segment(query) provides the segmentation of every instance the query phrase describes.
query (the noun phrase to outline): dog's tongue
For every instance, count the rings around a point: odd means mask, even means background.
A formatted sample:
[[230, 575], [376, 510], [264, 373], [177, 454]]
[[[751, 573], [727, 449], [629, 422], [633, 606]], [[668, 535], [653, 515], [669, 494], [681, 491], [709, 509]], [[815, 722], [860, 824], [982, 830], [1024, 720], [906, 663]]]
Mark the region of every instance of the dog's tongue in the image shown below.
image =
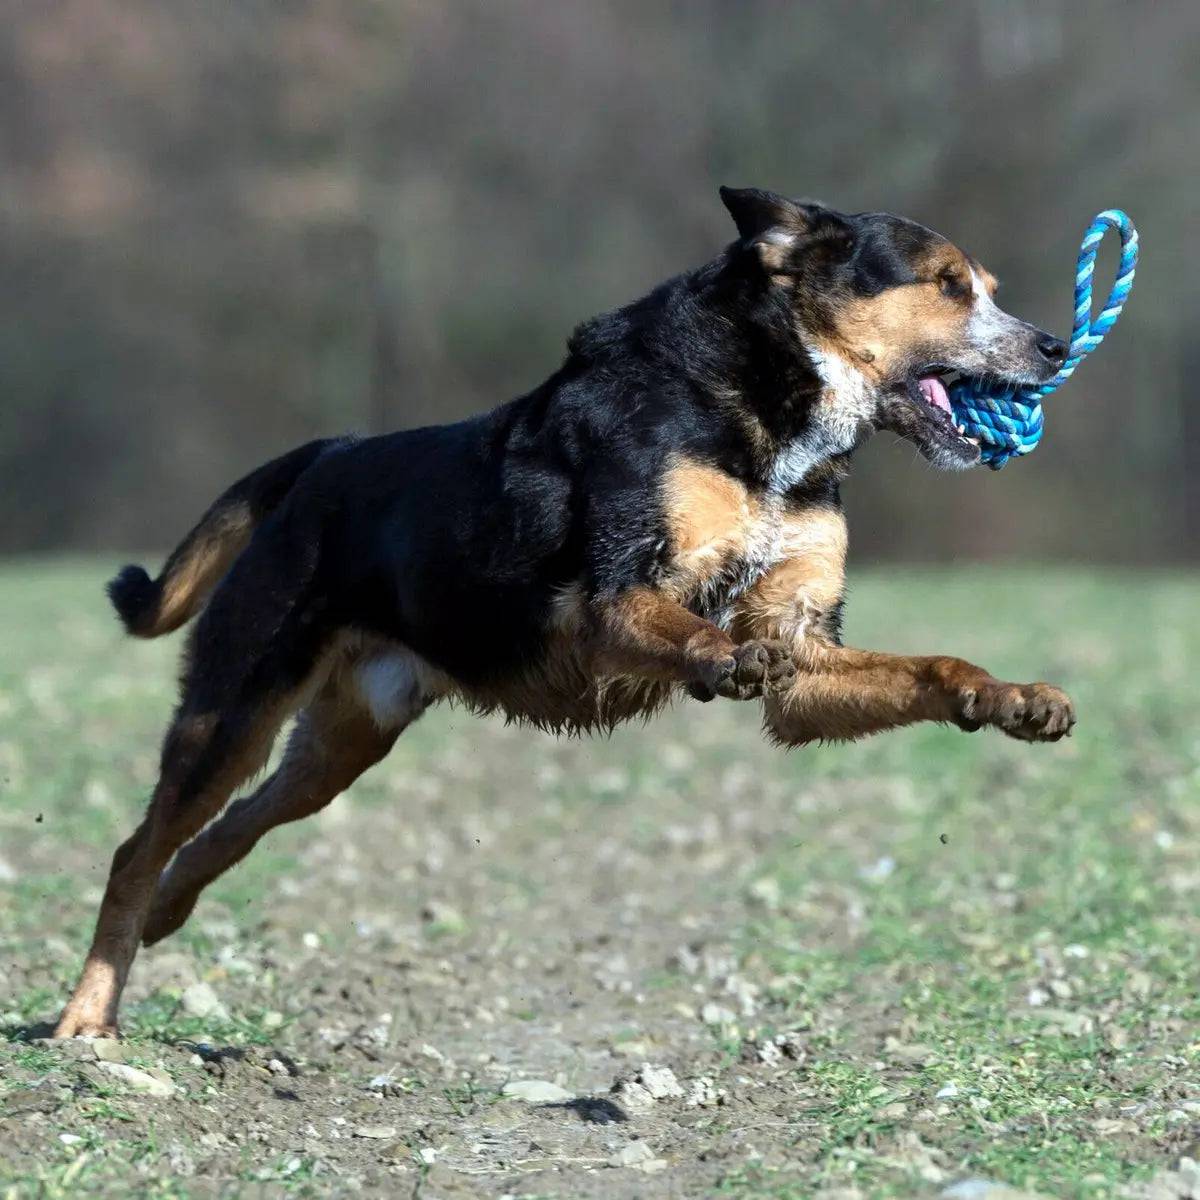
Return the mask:
[[919, 387], [924, 397], [928, 403], [952, 416], [952, 410], [947, 390], [939, 377], [935, 376], [927, 376], [919, 379]]

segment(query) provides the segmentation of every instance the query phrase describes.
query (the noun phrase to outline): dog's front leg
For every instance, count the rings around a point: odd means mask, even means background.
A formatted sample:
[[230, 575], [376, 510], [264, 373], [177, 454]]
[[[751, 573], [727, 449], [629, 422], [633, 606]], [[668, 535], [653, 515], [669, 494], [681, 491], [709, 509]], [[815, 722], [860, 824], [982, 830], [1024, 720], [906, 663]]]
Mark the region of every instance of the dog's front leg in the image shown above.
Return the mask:
[[790, 689], [765, 701], [765, 722], [769, 734], [784, 744], [797, 745], [820, 740], [848, 740], [921, 721], [950, 722], [969, 732], [990, 725], [1013, 737], [1029, 741], [1055, 741], [1069, 733], [1075, 721], [1072, 703], [1064, 692], [1048, 683], [1016, 684], [999, 681], [983, 669], [961, 659], [944, 656], [902, 656], [852, 649], [801, 636], [794, 647], [798, 673]]
[[922, 721], [948, 722], [970, 732], [988, 724], [1014, 737], [1032, 741], [1054, 741], [1070, 732], [1075, 720], [1071, 701], [1060, 689], [1044, 683], [1011, 684], [962, 659], [945, 656], [901, 656], [840, 646], [838, 630], [843, 584], [845, 525], [840, 513], [798, 514], [794, 541], [805, 549], [774, 568], [743, 598], [733, 624], [734, 638], [781, 639], [791, 644], [798, 673], [789, 689], [765, 700], [765, 729], [779, 742], [790, 745], [826, 740], [849, 740]]
[[593, 661], [597, 675], [622, 675], [686, 685], [692, 696], [705, 701], [717, 696], [735, 699], [748, 699], [788, 688], [795, 674], [789, 643], [775, 639], [750, 639], [737, 644], [717, 626], [689, 611], [667, 594], [648, 587], [636, 587], [596, 604], [597, 632]]

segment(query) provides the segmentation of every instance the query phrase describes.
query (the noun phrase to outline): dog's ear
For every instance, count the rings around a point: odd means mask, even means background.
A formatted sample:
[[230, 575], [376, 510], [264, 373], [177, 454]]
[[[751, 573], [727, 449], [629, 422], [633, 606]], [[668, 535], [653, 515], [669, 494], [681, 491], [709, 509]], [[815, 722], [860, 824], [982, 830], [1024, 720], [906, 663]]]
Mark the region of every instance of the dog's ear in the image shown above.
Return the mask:
[[738, 189], [722, 186], [720, 190], [721, 199], [735, 222], [740, 237], [746, 241], [775, 228], [786, 229], [795, 225], [801, 217], [800, 206], [787, 198], [765, 190], [754, 188]]
[[797, 274], [818, 259], [828, 262], [838, 261], [848, 257], [853, 248], [854, 238], [850, 225], [841, 214], [816, 203], [797, 202], [772, 192], [754, 188], [740, 189], [720, 187], [721, 198], [734, 220], [743, 246], [756, 256], [765, 271], [777, 275]]

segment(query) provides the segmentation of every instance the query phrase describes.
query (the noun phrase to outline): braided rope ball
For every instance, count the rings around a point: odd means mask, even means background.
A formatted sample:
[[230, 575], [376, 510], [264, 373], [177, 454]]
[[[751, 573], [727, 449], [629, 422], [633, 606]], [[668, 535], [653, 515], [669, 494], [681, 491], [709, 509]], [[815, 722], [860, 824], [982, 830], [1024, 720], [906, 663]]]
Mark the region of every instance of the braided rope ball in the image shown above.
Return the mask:
[[[1130, 219], [1122, 210], [1110, 209], [1097, 214], [1085, 233], [1077, 265], [1074, 300], [1074, 324], [1066, 360], [1057, 374], [1045, 384], [1008, 389], [977, 378], [962, 378], [948, 390], [955, 423], [963, 427], [966, 436], [979, 439], [982, 462], [996, 471], [1013, 457], [1027, 454], [1036, 447], [1043, 433], [1042, 399], [1058, 389], [1073, 373], [1081, 361], [1097, 347], [1115, 323], [1132, 288], [1138, 253], [1138, 235]], [[1115, 283], [1100, 314], [1092, 321], [1092, 281], [1097, 250], [1109, 228], [1118, 230], [1122, 245]]]

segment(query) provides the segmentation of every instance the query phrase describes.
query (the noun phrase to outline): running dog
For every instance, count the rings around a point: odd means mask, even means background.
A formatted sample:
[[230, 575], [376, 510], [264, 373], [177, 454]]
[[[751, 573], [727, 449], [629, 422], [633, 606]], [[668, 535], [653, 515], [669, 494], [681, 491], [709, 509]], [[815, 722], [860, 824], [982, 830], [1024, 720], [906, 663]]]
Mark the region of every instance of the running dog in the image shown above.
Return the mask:
[[[986, 725], [1026, 741], [1057, 741], [1075, 722], [1069, 697], [1049, 684], [1008, 684], [960, 658], [899, 656], [844, 647], [840, 636], [847, 530], [838, 493], [854, 452], [876, 429], [896, 432], [938, 468], [965, 469], [979, 462], [979, 448], [955, 427], [945, 385], [952, 372], [1034, 385], [1053, 376], [1066, 358], [1064, 342], [1000, 310], [991, 274], [947, 239], [911, 221], [881, 213], [849, 215], [756, 189], [721, 189], [738, 237], [713, 260], [576, 329], [561, 367], [528, 395], [461, 423], [370, 438], [317, 440], [262, 466], [219, 497], [154, 578], [130, 565], [110, 583], [110, 597], [130, 634], [156, 638], [198, 616], [186, 650], [179, 705], [163, 743], [160, 777], [140, 827], [116, 852], [91, 949], [56, 1035], [116, 1036], [120, 994], [139, 943], [151, 945], [183, 925], [204, 887], [245, 856], [270, 828], [315, 813], [388, 753], [398, 735], [430, 706], [445, 699], [556, 730], [608, 729], [684, 693], [698, 700], [761, 698], [766, 733], [784, 746], [853, 738], [921, 721], [950, 722], [969, 732]], [[225, 808], [232, 791], [262, 768], [282, 724], [297, 718], [280, 766], [254, 793]]]

